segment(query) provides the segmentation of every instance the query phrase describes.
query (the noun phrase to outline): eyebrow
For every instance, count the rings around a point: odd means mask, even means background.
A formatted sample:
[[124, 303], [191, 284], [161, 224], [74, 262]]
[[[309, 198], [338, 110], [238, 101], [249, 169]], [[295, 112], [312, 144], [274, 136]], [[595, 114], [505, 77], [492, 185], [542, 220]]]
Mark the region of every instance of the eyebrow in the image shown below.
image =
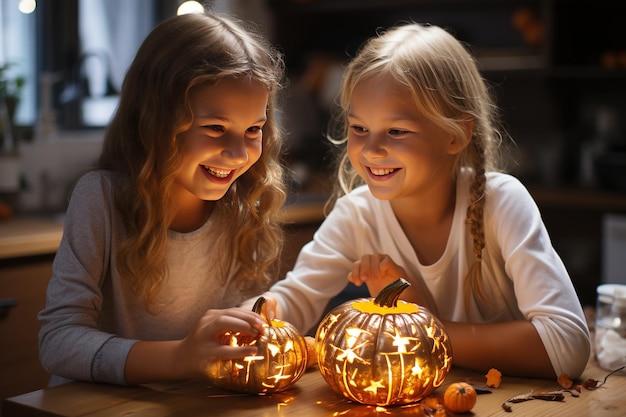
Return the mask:
[[[193, 117], [198, 120], [202, 120], [209, 119], [217, 120], [227, 122], [231, 121], [231, 119], [223, 116], [205, 115], [197, 115]], [[264, 116], [253, 122], [253, 124], [260, 123], [264, 123], [268, 120], [267, 116]]]
[[[412, 122], [416, 122], [417, 118], [414, 116], [402, 114], [398, 114], [393, 117], [386, 119], [385, 120], [393, 122], [401, 121]], [[348, 118], [352, 117], [353, 118], [362, 119], [356, 115], [352, 113], [348, 113], [347, 116]]]

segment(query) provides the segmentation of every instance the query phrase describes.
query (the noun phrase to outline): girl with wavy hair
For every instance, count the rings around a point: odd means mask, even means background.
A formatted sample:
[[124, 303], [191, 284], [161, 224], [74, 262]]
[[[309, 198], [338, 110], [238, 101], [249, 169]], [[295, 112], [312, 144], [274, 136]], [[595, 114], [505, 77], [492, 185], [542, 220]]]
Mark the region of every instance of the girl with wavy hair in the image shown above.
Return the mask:
[[144, 40], [124, 79], [118, 108], [107, 129], [98, 167], [80, 178], [72, 193], [65, 220], [63, 238], [55, 258], [45, 308], [40, 313], [40, 358], [45, 369], [54, 376], [52, 384], [68, 379], [130, 384], [201, 376], [209, 359], [239, 357], [254, 353], [255, 348], [223, 346], [219, 337], [225, 331], [235, 331], [254, 336], [263, 331], [261, 316], [236, 307], [241, 301], [269, 287], [275, 275], [283, 238], [278, 216], [286, 197], [283, 171], [280, 161], [282, 135], [275, 118], [276, 97], [285, 76], [282, 56], [254, 31], [232, 18], [209, 13], [175, 16], [161, 23]]
[[341, 123], [335, 142], [342, 147], [339, 168], [340, 197], [310, 243], [303, 248], [294, 269], [272, 287], [265, 297], [276, 302], [275, 312], [305, 331], [318, 321], [330, 299], [344, 289], [348, 281], [358, 286], [365, 284], [371, 296], [402, 276], [413, 285], [401, 295], [407, 300], [425, 306], [443, 321], [451, 339], [453, 364], [482, 371], [495, 368], [508, 375], [554, 378], [562, 373], [576, 379], [586, 366], [590, 352], [589, 332], [580, 302], [561, 259], [553, 248], [536, 204], [519, 180], [503, 172], [502, 140], [504, 129], [498, 128], [496, 107], [472, 57], [463, 44], [441, 27], [408, 23], [384, 31], [367, 42], [347, 66], [340, 95]]

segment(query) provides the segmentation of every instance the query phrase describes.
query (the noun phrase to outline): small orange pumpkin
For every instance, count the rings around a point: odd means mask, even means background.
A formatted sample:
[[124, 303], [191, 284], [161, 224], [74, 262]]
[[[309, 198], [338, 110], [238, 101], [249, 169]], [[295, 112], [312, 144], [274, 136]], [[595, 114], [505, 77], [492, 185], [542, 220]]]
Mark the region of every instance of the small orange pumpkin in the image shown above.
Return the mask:
[[241, 392], [257, 394], [268, 394], [285, 390], [297, 382], [307, 369], [308, 352], [307, 345], [304, 338], [292, 324], [276, 319], [269, 320], [265, 315], [262, 308], [266, 301], [265, 297], [260, 297], [256, 302], [252, 310], [262, 316], [267, 324], [264, 333], [256, 339], [250, 340], [237, 334], [227, 335], [227, 343], [233, 346], [257, 345], [257, 355], [237, 359], [219, 360], [211, 361], [206, 368], [206, 374], [213, 386]]
[[465, 382], [457, 382], [449, 385], [444, 393], [444, 404], [447, 409], [455, 413], [463, 413], [468, 412], [475, 406], [477, 399], [477, 394], [474, 388], [469, 384]]

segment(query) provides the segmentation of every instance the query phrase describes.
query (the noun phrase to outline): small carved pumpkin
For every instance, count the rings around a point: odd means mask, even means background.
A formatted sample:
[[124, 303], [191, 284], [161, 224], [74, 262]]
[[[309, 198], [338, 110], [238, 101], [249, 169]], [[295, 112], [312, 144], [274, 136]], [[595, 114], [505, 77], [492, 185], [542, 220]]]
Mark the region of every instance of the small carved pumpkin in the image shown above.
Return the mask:
[[424, 307], [397, 299], [401, 292], [411, 284], [402, 278], [383, 289], [376, 298], [363, 298], [346, 302], [329, 312], [320, 323], [316, 335], [316, 347], [320, 372], [332, 389], [350, 399], [363, 404], [378, 405], [409, 404], [424, 398], [443, 382], [451, 366], [451, 348], [448, 336], [441, 322]]
[[250, 340], [238, 334], [228, 334], [226, 343], [232, 346], [257, 345], [257, 355], [236, 359], [228, 359], [211, 361], [206, 369], [206, 373], [213, 386], [241, 392], [260, 394], [267, 394], [286, 390], [299, 380], [307, 368], [307, 346], [304, 338], [292, 324], [276, 319], [269, 320], [262, 311], [266, 298], [260, 297], [253, 306], [253, 311], [259, 313], [266, 320], [267, 326], [263, 334], [256, 339]]
[[447, 409], [455, 413], [464, 413], [470, 411], [476, 403], [477, 399], [477, 394], [474, 388], [469, 384], [465, 382], [456, 382], [458, 383], [453, 383], [448, 386], [444, 393], [444, 404]]

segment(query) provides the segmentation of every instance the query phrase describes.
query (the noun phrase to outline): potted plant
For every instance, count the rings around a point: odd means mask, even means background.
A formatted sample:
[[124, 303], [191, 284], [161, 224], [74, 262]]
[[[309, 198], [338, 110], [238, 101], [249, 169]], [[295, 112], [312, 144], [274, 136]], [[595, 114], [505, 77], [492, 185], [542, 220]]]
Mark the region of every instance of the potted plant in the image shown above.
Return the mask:
[[19, 102], [20, 96], [25, 80], [22, 76], [9, 77], [8, 70], [15, 64], [7, 63], [0, 66], [0, 136], [3, 139], [1, 144], [0, 151], [9, 152], [13, 152], [15, 145], [13, 142], [13, 120], [16, 108]]
[[20, 76], [10, 78], [7, 70], [14, 64], [7, 63], [0, 66], [0, 194], [5, 193], [16, 193], [19, 189], [19, 157], [16, 144], [13, 137], [13, 117], [20, 98], [20, 94], [24, 84], [24, 78]]

